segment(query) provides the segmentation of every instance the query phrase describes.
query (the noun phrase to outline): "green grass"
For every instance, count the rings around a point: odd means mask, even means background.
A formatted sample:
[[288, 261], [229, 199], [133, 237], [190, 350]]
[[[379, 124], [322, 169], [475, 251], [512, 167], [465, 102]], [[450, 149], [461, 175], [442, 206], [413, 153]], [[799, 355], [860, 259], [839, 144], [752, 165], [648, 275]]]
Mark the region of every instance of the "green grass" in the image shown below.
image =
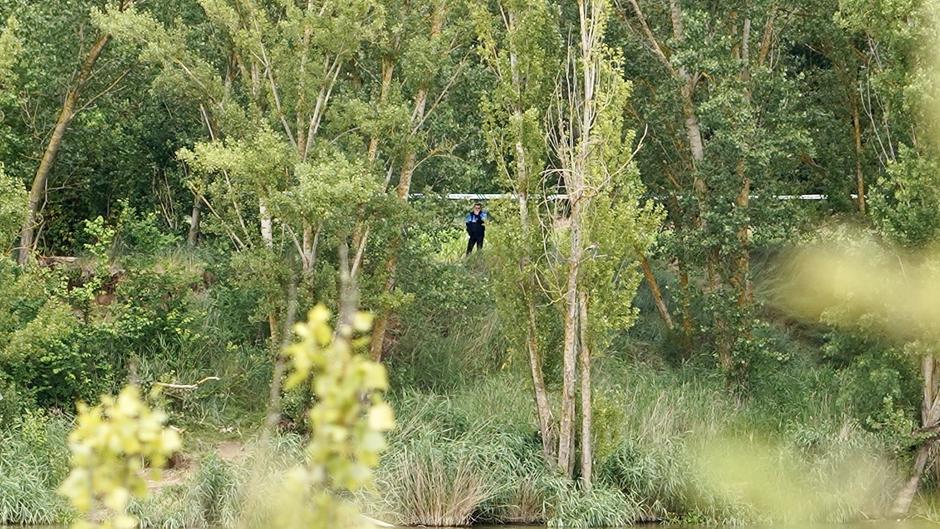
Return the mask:
[[[597, 361], [595, 382], [595, 488], [589, 492], [560, 477], [542, 460], [527, 378], [509, 371], [474, 380], [449, 393], [405, 392], [393, 396], [400, 423], [379, 470], [379, 491], [368, 508], [380, 517], [408, 524], [545, 523], [555, 526], [600, 527], [650, 520], [691, 523], [738, 524], [765, 522], [840, 522], [880, 515], [888, 504], [899, 481], [887, 444], [877, 433], [867, 432], [833, 406], [833, 399], [822, 398], [824, 386], [819, 384], [816, 402], [800, 401], [792, 406], [807, 407], [790, 419], [772, 415], [766, 404], [737, 398], [720, 376], [692, 369], [652, 368], [608, 358]], [[756, 476], [754, 468], [778, 477], [771, 488], [766, 486], [766, 475]]]
[[64, 523], [72, 518], [73, 514], [66, 501], [56, 493], [56, 488], [67, 473], [68, 451], [65, 443], [70, 421], [60, 417], [53, 417], [34, 412], [25, 415], [15, 420], [10, 429], [0, 430], [0, 525], [44, 525]]
[[142, 529], [200, 529], [210, 527], [265, 527], [269, 525], [284, 478], [288, 470], [303, 461], [302, 441], [297, 435], [274, 436], [270, 440], [256, 439], [245, 446], [244, 455], [237, 460], [225, 461], [213, 453], [206, 453], [199, 459], [197, 468], [184, 483], [162, 488], [146, 500], [135, 504], [131, 511], [140, 518]]

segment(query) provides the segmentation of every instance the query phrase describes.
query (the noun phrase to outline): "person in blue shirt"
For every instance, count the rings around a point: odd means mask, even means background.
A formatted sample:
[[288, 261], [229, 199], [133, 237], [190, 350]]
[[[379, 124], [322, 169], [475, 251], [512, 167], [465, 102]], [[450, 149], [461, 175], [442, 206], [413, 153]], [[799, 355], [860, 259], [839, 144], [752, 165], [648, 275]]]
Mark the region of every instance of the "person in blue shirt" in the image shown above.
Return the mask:
[[482, 249], [485, 235], [485, 222], [488, 217], [488, 213], [482, 209], [482, 203], [475, 203], [472, 209], [465, 217], [466, 228], [469, 238], [467, 246], [466, 255], [469, 255], [472, 251], [475, 244], [478, 251]]

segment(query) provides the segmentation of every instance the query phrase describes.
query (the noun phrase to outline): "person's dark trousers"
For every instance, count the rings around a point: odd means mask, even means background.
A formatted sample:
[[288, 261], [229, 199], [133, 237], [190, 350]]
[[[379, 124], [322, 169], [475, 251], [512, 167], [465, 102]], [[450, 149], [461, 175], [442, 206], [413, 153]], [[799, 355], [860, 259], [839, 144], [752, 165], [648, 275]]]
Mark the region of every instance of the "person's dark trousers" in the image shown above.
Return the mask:
[[482, 249], [484, 242], [485, 231], [481, 229], [479, 230], [472, 230], [468, 232], [469, 238], [467, 246], [466, 255], [469, 255], [472, 251], [475, 244], [478, 251]]

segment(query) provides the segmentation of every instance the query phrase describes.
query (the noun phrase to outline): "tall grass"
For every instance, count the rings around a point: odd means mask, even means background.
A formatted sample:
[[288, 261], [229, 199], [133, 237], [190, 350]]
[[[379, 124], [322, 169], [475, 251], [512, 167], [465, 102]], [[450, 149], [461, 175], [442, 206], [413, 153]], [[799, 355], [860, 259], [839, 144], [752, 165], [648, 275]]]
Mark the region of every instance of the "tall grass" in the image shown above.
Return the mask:
[[132, 511], [140, 518], [142, 529], [203, 529], [209, 527], [259, 527], [268, 527], [277, 513], [285, 472], [303, 460], [302, 440], [297, 436], [287, 435], [253, 441], [247, 445], [241, 458], [227, 461], [212, 452], [202, 458], [197, 469], [184, 483], [158, 489], [147, 501], [134, 505]]
[[[542, 458], [527, 379], [509, 372], [493, 375], [446, 394], [407, 392], [395, 396], [401, 425], [379, 470], [379, 493], [367, 500], [368, 508], [380, 518], [416, 525], [462, 525], [477, 522], [500, 523], [541, 523], [561, 527], [605, 527], [645, 521], [732, 524], [767, 522], [849, 521], [880, 514], [889, 501], [898, 479], [881, 438], [864, 430], [833, 408], [831, 399], [820, 398], [791, 422], [770, 416], [762, 404], [736, 399], [719, 376], [691, 370], [677, 372], [624, 363], [608, 358], [598, 362], [594, 406], [595, 417], [596, 477], [592, 492], [560, 476]], [[776, 476], [769, 488], [766, 474]]]
[[496, 496], [499, 491], [499, 484], [487, 479], [486, 456], [481, 447], [463, 440], [440, 445], [426, 438], [398, 448], [383, 466], [383, 478], [379, 484], [387, 502], [393, 503], [397, 522], [408, 525], [451, 526], [470, 525], [481, 505]]
[[54, 418], [34, 412], [17, 418], [11, 428], [0, 431], [0, 525], [14, 524], [45, 525], [62, 523], [71, 519], [72, 513], [66, 501], [56, 493], [56, 489], [68, 470], [68, 453], [66, 440], [69, 424], [65, 418]]

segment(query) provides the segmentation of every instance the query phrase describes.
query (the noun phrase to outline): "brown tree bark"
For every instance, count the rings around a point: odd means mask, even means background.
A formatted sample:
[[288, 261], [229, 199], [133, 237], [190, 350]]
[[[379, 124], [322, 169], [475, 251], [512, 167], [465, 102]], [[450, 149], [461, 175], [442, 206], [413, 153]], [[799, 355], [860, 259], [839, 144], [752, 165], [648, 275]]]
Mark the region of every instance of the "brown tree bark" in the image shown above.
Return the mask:
[[659, 286], [648, 259], [645, 255], [641, 255], [640, 264], [658, 312], [664, 323], [670, 331], [674, 329], [674, 323], [664, 299]]
[[33, 179], [28, 198], [27, 215], [21, 230], [18, 260], [19, 265], [25, 265], [28, 261], [34, 245], [34, 238], [40, 206], [44, 199], [47, 181], [63, 142], [67, 130], [77, 113], [77, 105], [82, 92], [90, 79], [97, 61], [111, 39], [111, 34], [104, 34], [99, 36], [85, 55], [75, 80], [67, 91], [54, 128]]

